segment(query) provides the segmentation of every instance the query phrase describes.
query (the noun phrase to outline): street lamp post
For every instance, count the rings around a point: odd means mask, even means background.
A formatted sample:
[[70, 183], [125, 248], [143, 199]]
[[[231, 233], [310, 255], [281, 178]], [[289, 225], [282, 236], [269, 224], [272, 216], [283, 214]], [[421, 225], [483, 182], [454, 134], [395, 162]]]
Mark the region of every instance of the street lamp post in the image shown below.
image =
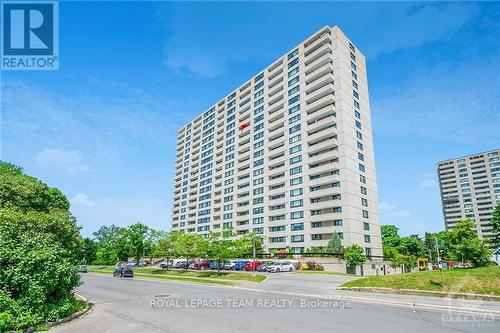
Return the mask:
[[252, 266], [253, 270], [253, 275], [255, 275], [255, 271], [256, 265], [255, 261], [256, 259], [256, 243], [255, 234], [253, 237], [253, 262]]

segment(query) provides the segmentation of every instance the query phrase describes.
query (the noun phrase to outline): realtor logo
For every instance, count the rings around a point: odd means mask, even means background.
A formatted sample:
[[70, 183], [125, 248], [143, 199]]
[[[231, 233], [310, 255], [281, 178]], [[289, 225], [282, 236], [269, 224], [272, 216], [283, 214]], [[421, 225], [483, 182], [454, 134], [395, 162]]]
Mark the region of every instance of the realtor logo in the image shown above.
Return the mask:
[[6, 1], [2, 3], [2, 70], [58, 70], [58, 3], [53, 1], [28, 2], [20, 1]]

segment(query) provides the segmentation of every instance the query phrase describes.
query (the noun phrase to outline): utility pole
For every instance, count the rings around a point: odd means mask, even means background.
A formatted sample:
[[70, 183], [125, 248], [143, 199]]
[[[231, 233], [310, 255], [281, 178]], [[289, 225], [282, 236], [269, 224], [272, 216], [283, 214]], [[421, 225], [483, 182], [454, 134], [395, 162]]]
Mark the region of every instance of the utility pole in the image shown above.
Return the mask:
[[444, 279], [442, 273], [442, 265], [439, 251], [439, 247], [438, 242], [436, 237], [435, 241], [437, 254], [437, 262], [440, 273], [441, 280], [442, 284], [442, 288], [444, 289]]
[[253, 262], [252, 266], [253, 270], [253, 275], [255, 275], [255, 271], [256, 265], [255, 261], [256, 259], [256, 239], [254, 234], [253, 239]]

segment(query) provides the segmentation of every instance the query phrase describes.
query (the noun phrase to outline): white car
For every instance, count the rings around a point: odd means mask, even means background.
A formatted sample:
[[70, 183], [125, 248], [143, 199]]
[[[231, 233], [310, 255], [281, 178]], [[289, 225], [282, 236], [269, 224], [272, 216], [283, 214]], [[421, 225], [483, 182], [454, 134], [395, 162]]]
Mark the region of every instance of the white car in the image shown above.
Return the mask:
[[267, 267], [267, 272], [290, 272], [294, 270], [293, 265], [291, 262], [287, 261], [282, 261], [284, 262], [276, 262], [268, 266]]
[[500, 266], [500, 247], [495, 250], [494, 250], [492, 255], [490, 259], [490, 260], [498, 266]]
[[227, 270], [231, 270], [234, 269], [235, 264], [239, 261], [237, 260], [231, 260], [227, 262], [223, 265], [223, 269]]

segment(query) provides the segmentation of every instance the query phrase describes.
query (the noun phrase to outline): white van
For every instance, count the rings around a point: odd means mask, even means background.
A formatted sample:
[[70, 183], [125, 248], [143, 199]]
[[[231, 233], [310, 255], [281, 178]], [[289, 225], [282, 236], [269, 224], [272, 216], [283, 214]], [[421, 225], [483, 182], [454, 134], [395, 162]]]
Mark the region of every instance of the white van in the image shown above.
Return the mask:
[[186, 259], [174, 259], [172, 262], [172, 266], [170, 267], [175, 268], [180, 268], [181, 266], [182, 265], [186, 263], [187, 262]]

